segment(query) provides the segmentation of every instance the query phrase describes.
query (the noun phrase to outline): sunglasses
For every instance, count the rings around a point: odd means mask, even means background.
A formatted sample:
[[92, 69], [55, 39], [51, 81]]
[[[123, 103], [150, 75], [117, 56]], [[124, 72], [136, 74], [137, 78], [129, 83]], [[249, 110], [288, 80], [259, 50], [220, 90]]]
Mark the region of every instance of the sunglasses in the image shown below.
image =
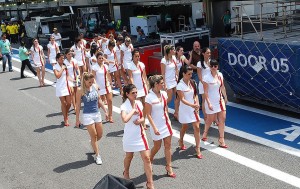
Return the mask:
[[217, 65], [212, 65], [209, 67], [214, 68], [212, 67], [216, 68], [219, 66]]

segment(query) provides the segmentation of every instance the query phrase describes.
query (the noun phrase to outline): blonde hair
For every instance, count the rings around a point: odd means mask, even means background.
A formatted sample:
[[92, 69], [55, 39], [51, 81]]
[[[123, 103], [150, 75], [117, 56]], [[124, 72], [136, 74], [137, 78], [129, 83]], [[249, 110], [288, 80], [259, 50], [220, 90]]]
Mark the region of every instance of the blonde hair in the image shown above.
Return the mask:
[[81, 87], [83, 91], [82, 96], [86, 94], [87, 92], [87, 88], [85, 82], [86, 81], [95, 77], [94, 76], [92, 73], [84, 72], [83, 72], [81, 84]]
[[154, 88], [156, 83], [161, 83], [159, 82], [163, 80], [163, 76], [161, 75], [152, 75], [154, 76], [150, 76], [148, 80], [149, 80], [149, 82], [150, 88]]

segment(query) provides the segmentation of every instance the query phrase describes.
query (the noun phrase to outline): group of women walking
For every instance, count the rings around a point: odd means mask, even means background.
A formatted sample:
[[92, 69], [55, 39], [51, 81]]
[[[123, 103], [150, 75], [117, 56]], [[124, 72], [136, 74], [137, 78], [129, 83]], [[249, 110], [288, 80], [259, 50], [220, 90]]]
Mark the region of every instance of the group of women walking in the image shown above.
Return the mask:
[[[214, 121], [219, 126], [219, 146], [227, 149], [224, 139], [224, 130], [226, 114], [226, 107], [227, 97], [222, 74], [218, 70], [218, 62], [210, 59], [210, 48], [203, 48], [201, 53], [202, 59], [198, 62], [197, 69], [199, 84], [192, 80], [193, 69], [189, 66], [190, 62], [183, 54], [185, 50], [180, 46], [176, 48], [171, 45], [164, 46], [164, 55], [161, 61], [161, 75], [150, 76], [148, 80], [144, 65], [140, 60], [140, 53], [132, 47], [130, 38], [119, 36], [115, 40], [113, 36], [108, 39], [100, 38], [96, 36], [91, 44], [91, 49], [87, 49], [82, 38], [77, 38], [74, 45], [63, 54], [51, 37], [48, 47], [49, 62], [53, 65], [53, 72], [57, 79], [56, 86], [56, 96], [60, 98], [65, 127], [69, 126], [68, 113], [72, 103], [76, 114], [76, 127], [86, 127], [91, 139], [91, 144], [95, 153], [95, 160], [97, 164], [102, 164], [99, 147], [97, 141], [101, 139], [103, 131], [101, 114], [99, 110], [100, 106], [104, 110], [106, 121], [113, 123], [112, 110], [113, 94], [112, 96], [113, 78], [115, 86], [119, 88], [123, 98], [123, 103], [120, 108], [122, 121], [124, 122], [123, 148], [125, 152], [123, 177], [130, 180], [130, 167], [134, 152], [140, 152], [142, 158], [147, 179], [147, 188], [154, 188], [152, 173], [152, 165], [156, 154], [160, 149], [163, 142], [166, 162], [165, 170], [169, 177], [175, 178], [176, 176], [172, 169], [171, 141], [173, 133], [172, 126], [168, 113], [168, 103], [175, 98], [175, 111], [174, 116], [182, 125], [178, 142], [180, 150], [186, 150], [183, 139], [190, 123], [193, 127], [195, 140], [195, 157], [203, 159], [200, 149], [200, 119], [199, 112], [201, 107], [204, 115], [205, 125], [202, 140], [207, 141], [209, 128]], [[39, 80], [40, 86], [44, 86], [45, 60], [42, 48], [35, 39], [30, 50]], [[147, 128], [145, 123], [147, 117], [150, 127], [150, 134], [153, 141], [153, 148], [149, 146], [146, 135]], [[202, 105], [199, 104], [198, 94], [202, 94]], [[84, 104], [81, 118], [80, 114], [81, 102]], [[122, 89], [121, 80], [125, 83]], [[108, 109], [103, 105], [107, 104]]]

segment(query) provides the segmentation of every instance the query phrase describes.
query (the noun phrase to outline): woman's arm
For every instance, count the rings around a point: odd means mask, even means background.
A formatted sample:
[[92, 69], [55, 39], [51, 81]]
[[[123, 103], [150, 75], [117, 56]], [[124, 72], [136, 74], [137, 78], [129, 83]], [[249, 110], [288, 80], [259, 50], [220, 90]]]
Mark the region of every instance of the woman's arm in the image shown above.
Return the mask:
[[129, 84], [133, 84], [133, 77], [132, 70], [128, 69], [129, 83]]
[[160, 135], [160, 134], [155, 124], [154, 123], [153, 119], [151, 115], [152, 110], [152, 106], [150, 104], [146, 103], [145, 104], [145, 117], [146, 115], [148, 119], [150, 124], [151, 124], [152, 127], [154, 132], [156, 135]]
[[227, 96], [226, 89], [224, 84], [224, 80], [222, 78], [223, 82], [222, 80], [221, 92], [224, 98], [225, 103], [226, 105], [228, 101]]
[[193, 104], [187, 101], [184, 97], [184, 93], [182, 91], [178, 90], [177, 89], [177, 93], [179, 98], [181, 102], [188, 106], [191, 106], [192, 108], [196, 108], [197, 104]]
[[202, 82], [202, 69], [198, 67], [197, 68], [197, 73], [199, 81]]
[[48, 59], [50, 58], [50, 49], [49, 47], [47, 51]]
[[121, 117], [123, 122], [126, 123], [130, 120], [132, 116], [139, 113], [137, 109], [133, 108], [132, 111], [127, 114], [126, 113], [125, 111], [121, 111]]
[[210, 110], [213, 110], [213, 108], [210, 102], [208, 94], [208, 84], [205, 82], [203, 82], [204, 94], [203, 93], [204, 97], [205, 101], [206, 101], [208, 106]]
[[161, 63], [160, 66], [161, 64], [161, 71], [165, 85], [164, 84], [165, 88], [165, 91], [167, 91], [167, 84], [165, 78], [165, 74], [166, 68], [165, 64]]
[[149, 86], [146, 74], [146, 72], [145, 67], [142, 75], [142, 76], [145, 83], [146, 90], [148, 91], [148, 86]]
[[63, 65], [61, 70], [59, 71], [55, 69], [53, 70], [54, 74], [58, 80], [62, 75], [62, 74], [66, 68], [64, 65]]

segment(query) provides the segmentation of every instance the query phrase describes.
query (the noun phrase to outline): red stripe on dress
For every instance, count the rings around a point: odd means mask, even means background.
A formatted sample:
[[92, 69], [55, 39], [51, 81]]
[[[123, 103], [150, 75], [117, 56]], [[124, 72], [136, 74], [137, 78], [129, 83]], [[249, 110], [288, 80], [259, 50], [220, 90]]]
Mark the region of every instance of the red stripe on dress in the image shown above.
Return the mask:
[[148, 94], [147, 91], [143, 77], [143, 71], [140, 65], [137, 66], [139, 67], [141, 73], [141, 77], [143, 86], [143, 88], [146, 96]]
[[104, 78], [105, 88], [108, 95], [109, 93], [109, 91], [107, 85], [107, 77], [106, 76], [107, 72], [105, 66], [106, 65], [103, 65], [104, 69]]
[[66, 83], [69, 95], [71, 94], [68, 82], [68, 77], [67, 79], [68, 73], [67, 69], [65, 70], [66, 72]]
[[164, 106], [164, 115], [166, 122], [166, 124], [170, 134], [171, 136], [173, 134], [172, 130], [171, 125], [169, 122], [169, 117], [167, 115], [167, 103], [165, 97], [162, 95], [161, 95], [163, 100]]
[[222, 102], [222, 98], [221, 87], [223, 84], [221, 77], [218, 75], [218, 78], [221, 84], [220, 85], [219, 89], [220, 101], [219, 100], [220, 107], [222, 111], [225, 111], [225, 107], [224, 109]]
[[[141, 134], [140, 132], [143, 141], [144, 143], [144, 147], [145, 145], [146, 150], [149, 150], [149, 146], [146, 138], [143, 131], [144, 131], [144, 129], [142, 125], [140, 123], [140, 128]], [[136, 105], [137, 109], [138, 109], [140, 118], [144, 117], [143, 116], [143, 113], [139, 107], [137, 103]]]

